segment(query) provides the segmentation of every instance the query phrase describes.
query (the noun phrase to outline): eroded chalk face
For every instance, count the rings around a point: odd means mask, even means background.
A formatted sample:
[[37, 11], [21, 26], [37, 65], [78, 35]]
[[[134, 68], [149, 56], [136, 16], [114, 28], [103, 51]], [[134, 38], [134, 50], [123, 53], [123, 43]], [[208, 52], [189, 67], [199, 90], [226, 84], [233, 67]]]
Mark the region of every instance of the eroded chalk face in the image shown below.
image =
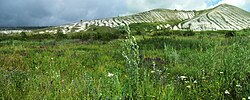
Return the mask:
[[250, 27], [250, 13], [239, 8], [231, 5], [226, 4], [222, 4], [214, 8], [203, 10], [197, 11], [193, 10], [191, 11], [179, 10], [157, 9], [152, 10], [132, 15], [127, 16], [117, 17], [102, 19], [91, 20], [87, 21], [81, 20], [80, 22], [66, 25], [60, 27], [63, 27], [65, 33], [69, 32], [73, 32], [72, 31], [73, 28], [75, 32], [83, 31], [87, 29], [88, 27], [93, 25], [96, 26], [105, 26], [114, 27], [123, 26], [135, 23], [147, 23], [162, 22], [166, 24], [161, 24], [155, 27], [155, 29], [161, 30], [162, 29], [183, 30], [187, 30], [186, 29], [198, 31], [211, 30], [239, 30], [243, 29], [248, 28]]

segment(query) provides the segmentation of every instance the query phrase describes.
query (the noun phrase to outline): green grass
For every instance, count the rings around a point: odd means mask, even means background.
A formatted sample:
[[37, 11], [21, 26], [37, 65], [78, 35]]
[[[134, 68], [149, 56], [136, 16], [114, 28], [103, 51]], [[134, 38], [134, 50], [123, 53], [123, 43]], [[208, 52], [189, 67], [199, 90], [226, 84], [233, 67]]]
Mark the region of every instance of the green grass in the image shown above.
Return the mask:
[[27, 40], [5, 40], [0, 42], [0, 99], [84, 99], [167, 99], [171, 100], [176, 99], [206, 99], [210, 100], [217, 99], [236, 99], [248, 98], [250, 95], [250, 43], [250, 38], [246, 36], [225, 37], [224, 35], [199, 34], [192, 36], [141, 36], [139, 35], [134, 37], [129, 35], [127, 39], [117, 39], [109, 41], [92, 40], [88, 41], [84, 41], [80, 39], [65, 39]]

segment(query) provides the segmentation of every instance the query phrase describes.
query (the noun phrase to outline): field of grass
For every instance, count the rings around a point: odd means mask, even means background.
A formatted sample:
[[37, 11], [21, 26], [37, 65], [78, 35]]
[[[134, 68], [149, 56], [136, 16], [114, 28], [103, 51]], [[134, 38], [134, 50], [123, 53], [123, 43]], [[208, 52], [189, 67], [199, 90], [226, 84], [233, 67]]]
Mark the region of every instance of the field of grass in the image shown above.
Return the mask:
[[8, 40], [4, 39], [0, 43], [0, 99], [4, 100], [13, 99], [17, 100], [24, 99], [116, 99], [151, 99], [174, 100], [179, 99], [183, 100], [190, 99], [206, 99], [210, 100], [219, 99], [235, 100], [244, 99], [250, 99], [250, 38], [246, 36], [225, 37], [224, 35], [204, 34], [189, 36], [178, 36], [174, 35], [166, 36], [162, 35], [158, 36], [152, 35], [147, 35], [143, 36], [139, 35], [134, 36], [128, 35], [127, 39], [114, 39], [110, 41], [71, 39], [57, 39], [25, 40], [15, 39]]

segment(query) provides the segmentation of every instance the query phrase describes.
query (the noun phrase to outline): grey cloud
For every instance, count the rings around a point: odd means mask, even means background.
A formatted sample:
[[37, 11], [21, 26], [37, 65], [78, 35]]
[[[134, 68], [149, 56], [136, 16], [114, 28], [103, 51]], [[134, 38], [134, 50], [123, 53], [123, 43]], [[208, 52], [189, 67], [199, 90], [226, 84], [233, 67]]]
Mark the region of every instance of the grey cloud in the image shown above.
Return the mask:
[[43, 7], [46, 6], [41, 3], [39, 3], [27, 0], [27, 2], [23, 2], [22, 0], [7, 0], [5, 1], [0, 1], [0, 26], [8, 25], [9, 26], [20, 25], [24, 24], [28, 25], [35, 24], [37, 19], [41, 19], [45, 16], [46, 16], [50, 15], [49, 11], [48, 11]]
[[[170, 0], [0, 0], [0, 26], [20, 26], [43, 25], [58, 25], [70, 23], [75, 22], [81, 20], [87, 20], [104, 18], [117, 16], [120, 15], [124, 15], [139, 12], [156, 8], [182, 9], [203, 9], [209, 7], [208, 2], [219, 1], [217, 0], [174, 0], [176, 1]], [[229, 1], [231, 0], [224, 0]]]
[[21, 26], [26, 25], [24, 26], [39, 25], [57, 25], [64, 24], [81, 20], [81, 19], [86, 20], [116, 16], [123, 13], [126, 13], [126, 7], [124, 0], [114, 0], [110, 1], [100, 0], [0, 0], [0, 26]]

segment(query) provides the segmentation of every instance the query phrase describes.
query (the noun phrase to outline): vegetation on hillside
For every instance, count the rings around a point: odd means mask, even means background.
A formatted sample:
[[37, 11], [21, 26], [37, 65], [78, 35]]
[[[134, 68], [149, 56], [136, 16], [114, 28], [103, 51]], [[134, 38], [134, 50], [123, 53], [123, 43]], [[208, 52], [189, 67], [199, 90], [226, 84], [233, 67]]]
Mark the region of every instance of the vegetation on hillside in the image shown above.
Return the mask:
[[90, 40], [94, 40], [109, 41], [113, 39], [124, 38], [126, 33], [124, 29], [118, 29], [102, 26], [103, 27], [95, 26], [91, 26], [88, 30], [79, 32], [75, 32], [67, 34], [64, 34], [59, 28], [56, 34], [48, 33], [37, 33], [37, 31], [35, 31], [36, 33], [37, 34], [25, 32], [20, 33], [8, 34], [0, 34], [0, 41], [9, 40], [35, 40], [52, 39], [80, 39], [85, 41]]
[[[160, 30], [151, 32], [147, 32], [143, 35], [136, 35], [129, 29], [124, 28], [114, 29], [107, 27], [91, 27], [88, 31], [68, 34], [62, 34], [60, 31], [56, 34], [30, 34], [26, 33], [5, 35], [1, 33], [0, 50], [0, 99], [91, 99], [168, 99], [172, 100], [179, 99], [222, 99], [231, 100], [246, 99], [250, 98], [250, 61], [249, 57], [250, 53], [250, 45], [249, 30], [235, 31], [205, 31], [201, 32]], [[192, 35], [182, 35], [185, 33], [192, 33]], [[122, 38], [127, 35], [126, 39]]]
[[68, 34], [71, 39], [78, 39], [87, 40], [91, 39], [89, 40], [94, 40], [109, 41], [113, 39], [116, 39], [124, 37], [126, 33], [124, 32], [126, 31], [117, 29], [104, 26], [98, 27], [100, 26], [92, 26], [86, 31], [84, 31], [72, 33]]

